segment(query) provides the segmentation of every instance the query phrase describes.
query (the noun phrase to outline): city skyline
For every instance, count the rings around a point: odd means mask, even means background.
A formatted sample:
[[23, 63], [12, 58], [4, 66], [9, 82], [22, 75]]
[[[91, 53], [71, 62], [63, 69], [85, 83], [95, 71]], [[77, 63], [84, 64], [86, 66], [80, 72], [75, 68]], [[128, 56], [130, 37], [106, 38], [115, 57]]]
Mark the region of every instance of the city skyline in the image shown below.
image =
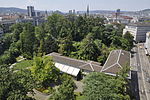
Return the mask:
[[20, 0], [3, 0], [5, 1], [1, 1], [0, 7], [14, 7], [26, 9], [27, 6], [31, 5], [35, 7], [35, 9], [40, 10], [59, 10], [64, 12], [68, 12], [71, 9], [75, 9], [77, 11], [81, 11], [86, 10], [87, 5], [89, 5], [91, 11], [92, 10], [115, 10], [119, 8], [120, 9], [123, 11], [137, 11], [150, 8], [149, 7], [150, 1], [148, 0], [131, 0], [133, 1], [127, 0], [95, 0], [73, 0], [75, 1], [67, 0], [57, 0], [53, 1], [43, 0], [25, 0], [20, 2]]

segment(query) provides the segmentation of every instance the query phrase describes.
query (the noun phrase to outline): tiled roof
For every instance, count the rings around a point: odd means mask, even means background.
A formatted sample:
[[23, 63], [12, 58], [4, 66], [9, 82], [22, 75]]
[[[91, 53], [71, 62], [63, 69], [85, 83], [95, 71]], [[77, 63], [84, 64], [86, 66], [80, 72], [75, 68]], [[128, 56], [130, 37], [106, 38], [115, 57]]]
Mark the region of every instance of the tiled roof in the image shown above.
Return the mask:
[[110, 51], [112, 52], [110, 53], [108, 58], [107, 59], [107, 60], [104, 65], [101, 71], [102, 72], [108, 73], [115, 74], [120, 71], [121, 68], [125, 66], [130, 66], [130, 53], [126, 51], [122, 50], [112, 50], [114, 51]]
[[72, 67], [77, 68], [83, 70], [81, 69], [91, 72], [102, 72], [107, 73], [112, 75], [116, 75], [116, 73], [120, 71], [122, 68], [123, 67], [127, 65], [128, 66], [130, 66], [130, 53], [126, 51], [122, 50], [114, 50], [110, 52], [109, 56], [106, 61], [103, 67], [102, 67], [100, 63], [92, 61], [86, 61], [74, 59], [69, 57], [63, 56], [61, 54], [55, 53], [54, 52], [50, 54], [48, 54], [48, 56], [52, 56], [55, 63], [58, 63], [63, 65]]
[[92, 61], [86, 61], [74, 59], [69, 57], [63, 56], [57, 53], [53, 53], [55, 52], [52, 53], [48, 55], [51, 56], [52, 56], [54, 61], [55, 62], [66, 65], [78, 68], [89, 71], [94, 72], [100, 72], [100, 71], [102, 68], [102, 66], [100, 66], [100, 63]]

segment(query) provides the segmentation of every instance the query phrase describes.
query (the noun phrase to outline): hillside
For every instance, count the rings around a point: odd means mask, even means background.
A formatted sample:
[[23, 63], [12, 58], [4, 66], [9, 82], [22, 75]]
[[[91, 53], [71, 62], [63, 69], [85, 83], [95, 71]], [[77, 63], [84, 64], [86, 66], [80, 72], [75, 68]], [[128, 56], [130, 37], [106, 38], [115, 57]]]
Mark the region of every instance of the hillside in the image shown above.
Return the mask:
[[27, 11], [27, 10], [13, 7], [7, 7], [9, 8], [5, 7], [0, 7], [0, 13], [26, 13]]

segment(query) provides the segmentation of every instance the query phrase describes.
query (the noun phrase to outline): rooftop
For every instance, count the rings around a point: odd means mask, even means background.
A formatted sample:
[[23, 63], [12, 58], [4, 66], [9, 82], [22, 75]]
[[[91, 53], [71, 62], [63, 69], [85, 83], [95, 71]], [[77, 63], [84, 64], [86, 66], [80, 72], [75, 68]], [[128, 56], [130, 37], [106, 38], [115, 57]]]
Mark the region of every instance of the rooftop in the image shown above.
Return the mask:
[[106, 61], [101, 71], [102, 72], [113, 74], [115, 74], [120, 71], [123, 67], [128, 66], [130, 66], [130, 53], [126, 51], [122, 50], [113, 50], [109, 55], [109, 56]]
[[54, 52], [50, 54], [48, 54], [48, 56], [52, 56], [55, 63], [55, 66], [61, 70], [63, 72], [65, 72], [72, 75], [77, 76], [77, 74], [78, 74], [80, 70], [82, 70], [90, 72], [103, 72], [107, 74], [113, 75], [117, 75], [115, 74], [120, 71], [123, 67], [128, 66], [130, 66], [130, 53], [128, 51], [120, 50], [114, 50], [112, 51], [111, 51], [104, 65], [105, 66], [101, 66], [101, 63], [93, 61], [85, 61], [72, 58], [64, 56], [63, 56], [60, 54]]
[[128, 24], [128, 26], [132, 26], [141, 27], [150, 27], [150, 23], [148, 22], [138, 22], [136, 23], [132, 23]]
[[48, 55], [51, 56], [52, 56], [55, 63], [57, 63], [69, 66], [81, 69], [93, 72], [99, 72], [101, 69], [102, 68], [101, 63], [96, 62], [92, 61], [87, 61], [79, 60], [72, 58], [64, 56], [63, 56], [60, 54], [54, 52]]

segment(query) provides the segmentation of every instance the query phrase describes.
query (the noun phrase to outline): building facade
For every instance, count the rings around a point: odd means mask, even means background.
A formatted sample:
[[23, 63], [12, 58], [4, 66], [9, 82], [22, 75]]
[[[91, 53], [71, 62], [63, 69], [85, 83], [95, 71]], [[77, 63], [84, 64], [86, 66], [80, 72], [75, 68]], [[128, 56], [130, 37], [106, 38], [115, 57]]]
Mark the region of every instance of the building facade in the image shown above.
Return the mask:
[[32, 6], [27, 6], [28, 16], [30, 17], [34, 17], [35, 15], [34, 7]]
[[10, 32], [10, 26], [16, 23], [15, 20], [2, 20], [4, 21], [0, 21], [0, 25], [1, 25], [4, 27], [2, 28], [3, 32], [1, 33], [5, 33]]
[[150, 54], [150, 32], [147, 32], [146, 35], [146, 41], [144, 45], [145, 45], [145, 49], [147, 50], [148, 54]]
[[146, 33], [150, 31], [150, 23], [133, 23], [126, 25], [126, 26], [124, 30], [123, 29], [123, 34], [127, 33], [125, 32], [129, 32], [134, 36], [134, 40], [137, 42], [145, 42], [146, 40]]

